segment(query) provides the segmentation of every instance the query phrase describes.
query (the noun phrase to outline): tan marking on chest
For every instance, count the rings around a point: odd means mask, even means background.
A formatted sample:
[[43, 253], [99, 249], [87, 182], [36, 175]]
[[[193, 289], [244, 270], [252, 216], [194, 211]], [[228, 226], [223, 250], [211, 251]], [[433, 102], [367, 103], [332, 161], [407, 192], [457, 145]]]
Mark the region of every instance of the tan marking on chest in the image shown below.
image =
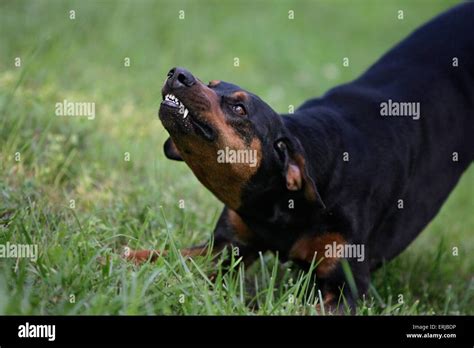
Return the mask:
[[247, 243], [253, 239], [253, 233], [242, 219], [236, 212], [232, 210], [228, 210], [228, 222], [229, 224], [232, 228], [238, 240], [243, 243]]

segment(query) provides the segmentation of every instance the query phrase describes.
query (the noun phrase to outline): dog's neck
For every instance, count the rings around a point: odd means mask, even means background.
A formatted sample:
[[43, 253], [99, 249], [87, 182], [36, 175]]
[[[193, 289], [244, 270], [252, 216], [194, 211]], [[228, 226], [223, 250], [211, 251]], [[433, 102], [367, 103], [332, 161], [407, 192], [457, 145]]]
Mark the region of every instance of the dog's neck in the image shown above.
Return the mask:
[[[329, 117], [319, 116], [314, 116], [312, 111], [304, 114], [281, 115], [290, 135], [296, 137], [303, 147], [306, 166], [309, 174], [321, 196], [324, 203], [333, 203], [328, 193], [336, 185], [340, 182], [340, 178], [333, 177], [336, 165], [340, 165], [337, 160], [338, 152], [343, 156], [342, 143], [340, 139], [342, 135], [337, 131], [338, 127], [333, 124]], [[256, 176], [256, 182], [264, 182], [266, 187], [279, 187], [279, 189], [273, 189], [265, 191], [250, 189], [243, 200], [245, 204], [238, 212], [247, 219], [260, 220], [282, 228], [288, 228], [296, 224], [306, 224], [318, 219], [327, 212], [302, 198], [296, 200], [294, 205], [300, 208], [291, 213], [287, 208], [290, 194], [282, 184], [281, 178], [269, 177], [263, 173]], [[342, 149], [336, 152], [335, 149]]]

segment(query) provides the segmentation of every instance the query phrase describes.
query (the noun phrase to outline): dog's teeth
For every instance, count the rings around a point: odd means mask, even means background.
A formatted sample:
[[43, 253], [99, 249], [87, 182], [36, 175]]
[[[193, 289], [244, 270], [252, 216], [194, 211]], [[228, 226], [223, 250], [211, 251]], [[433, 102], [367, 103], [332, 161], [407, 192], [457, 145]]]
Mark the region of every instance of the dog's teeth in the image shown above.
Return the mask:
[[189, 111], [181, 101], [174, 95], [170, 93], [165, 96], [165, 100], [171, 101], [175, 104], [177, 105], [180, 110], [180, 113], [183, 114], [183, 119], [187, 117], [189, 113]]

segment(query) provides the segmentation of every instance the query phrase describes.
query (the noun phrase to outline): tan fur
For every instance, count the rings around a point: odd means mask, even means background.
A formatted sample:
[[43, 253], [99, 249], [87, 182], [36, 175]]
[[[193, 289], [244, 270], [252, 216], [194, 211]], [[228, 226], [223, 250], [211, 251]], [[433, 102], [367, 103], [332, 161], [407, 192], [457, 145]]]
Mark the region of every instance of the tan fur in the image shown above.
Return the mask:
[[239, 241], [245, 244], [246, 243], [252, 240], [253, 236], [252, 232], [241, 218], [235, 211], [229, 209], [228, 214], [228, 221], [229, 223], [232, 227]]
[[246, 92], [242, 91], [238, 91], [232, 94], [232, 98], [239, 101], [244, 101], [248, 99], [248, 96]]
[[214, 87], [221, 83], [221, 81], [219, 80], [213, 80], [209, 82], [209, 86], [212, 87]]
[[337, 245], [346, 243], [343, 237], [339, 233], [330, 232], [317, 236], [304, 236], [296, 241], [292, 247], [289, 254], [291, 259], [301, 260], [307, 262], [311, 262], [315, 256], [315, 262], [319, 262], [316, 271], [317, 276], [324, 278], [328, 276], [335, 268], [339, 262], [339, 258], [327, 258], [324, 256], [326, 245], [331, 245], [334, 241]]
[[[197, 135], [191, 135], [173, 139], [182, 157], [202, 184], [208, 188], [220, 200], [232, 209], [236, 210], [240, 207], [241, 201], [241, 193], [243, 187], [257, 171], [262, 157], [261, 143], [256, 136], [248, 147], [244, 140], [226, 121], [226, 119], [220, 107], [216, 93], [207, 87], [200, 89], [205, 94], [206, 111], [200, 113], [200, 117], [218, 131], [218, 137], [215, 143], [210, 143], [203, 139]], [[242, 150], [244, 149], [255, 150], [257, 155], [257, 165], [253, 167], [246, 163], [217, 163], [218, 151], [226, 147], [236, 150]]]
[[[167, 251], [147, 250], [135, 250], [127, 249], [123, 256], [128, 260], [133, 262], [136, 264], [140, 264], [144, 263], [148, 261], [153, 262], [157, 260], [161, 256], [167, 256], [168, 252]], [[187, 248], [180, 250], [181, 255], [184, 257], [192, 257], [201, 256], [205, 255], [208, 249], [206, 244], [203, 246], [199, 246]]]

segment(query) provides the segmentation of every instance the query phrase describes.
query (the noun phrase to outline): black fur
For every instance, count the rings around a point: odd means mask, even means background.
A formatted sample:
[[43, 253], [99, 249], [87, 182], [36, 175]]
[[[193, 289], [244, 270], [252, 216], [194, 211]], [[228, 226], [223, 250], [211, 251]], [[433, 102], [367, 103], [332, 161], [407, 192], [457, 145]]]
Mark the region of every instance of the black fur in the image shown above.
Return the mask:
[[[245, 104], [249, 117], [241, 121], [244, 137], [257, 136], [262, 143], [263, 157], [258, 171], [246, 185], [242, 194], [242, 204], [236, 211], [255, 236], [250, 244], [236, 240], [225, 209], [215, 229], [215, 245], [236, 244], [250, 260], [259, 251], [278, 251], [281, 258], [286, 259], [292, 246], [303, 235], [317, 236], [327, 232], [338, 232], [350, 243], [366, 245], [365, 262], [348, 260], [354, 275], [359, 295], [366, 293], [370, 279], [370, 272], [397, 255], [408, 246], [437, 213], [462, 174], [474, 159], [474, 4], [463, 4], [434, 19], [416, 31], [386, 54], [359, 78], [352, 82], [332, 89], [320, 98], [308, 100], [292, 115], [279, 116], [254, 94]], [[307, 175], [304, 185], [314, 185], [315, 199], [308, 199], [303, 190], [291, 191], [285, 185], [285, 169], [294, 154], [300, 154], [305, 160]], [[381, 103], [390, 100], [397, 102], [420, 102], [420, 117], [417, 121], [409, 117], [381, 117]], [[336, 292], [346, 282], [340, 265], [324, 280], [323, 289]], [[222, 83], [213, 88], [221, 98], [241, 88], [227, 83]], [[356, 294], [346, 291], [348, 298], [354, 300]], [[294, 201], [294, 210], [287, 207], [290, 199]], [[453, 58], [458, 59], [458, 67], [453, 66]], [[453, 161], [453, 153], [458, 153], [458, 161]], [[399, 200], [403, 200], [403, 209], [399, 209]], [[344, 162], [345, 153], [350, 159]]]
[[[339, 231], [352, 243], [365, 243], [368, 264], [351, 263], [360, 273], [355, 272], [357, 282], [361, 286], [360, 293], [365, 293], [370, 271], [399, 254], [417, 236], [436, 214], [464, 171], [472, 162], [474, 154], [474, 4], [464, 4], [440, 16], [419, 29], [385, 55], [365, 73], [353, 82], [332, 89], [322, 97], [305, 102], [293, 115], [285, 115], [282, 120], [290, 137], [297, 138], [303, 146], [310, 173], [327, 209], [315, 212], [299, 198], [293, 212], [286, 209], [291, 193], [275, 190], [268, 192], [268, 168], [263, 167], [245, 192], [245, 205], [240, 210], [242, 216], [252, 230], [259, 236], [261, 247], [279, 251], [284, 258], [297, 236], [306, 233], [318, 234], [327, 231]], [[407, 117], [381, 117], [379, 104], [388, 100], [420, 103], [421, 118], [417, 121]], [[453, 57], [458, 57], [459, 67], [453, 67]], [[453, 162], [453, 151], [459, 154], [458, 162]], [[403, 209], [398, 209], [398, 199], [403, 199]], [[342, 161], [345, 151], [349, 156], [349, 162]]]

